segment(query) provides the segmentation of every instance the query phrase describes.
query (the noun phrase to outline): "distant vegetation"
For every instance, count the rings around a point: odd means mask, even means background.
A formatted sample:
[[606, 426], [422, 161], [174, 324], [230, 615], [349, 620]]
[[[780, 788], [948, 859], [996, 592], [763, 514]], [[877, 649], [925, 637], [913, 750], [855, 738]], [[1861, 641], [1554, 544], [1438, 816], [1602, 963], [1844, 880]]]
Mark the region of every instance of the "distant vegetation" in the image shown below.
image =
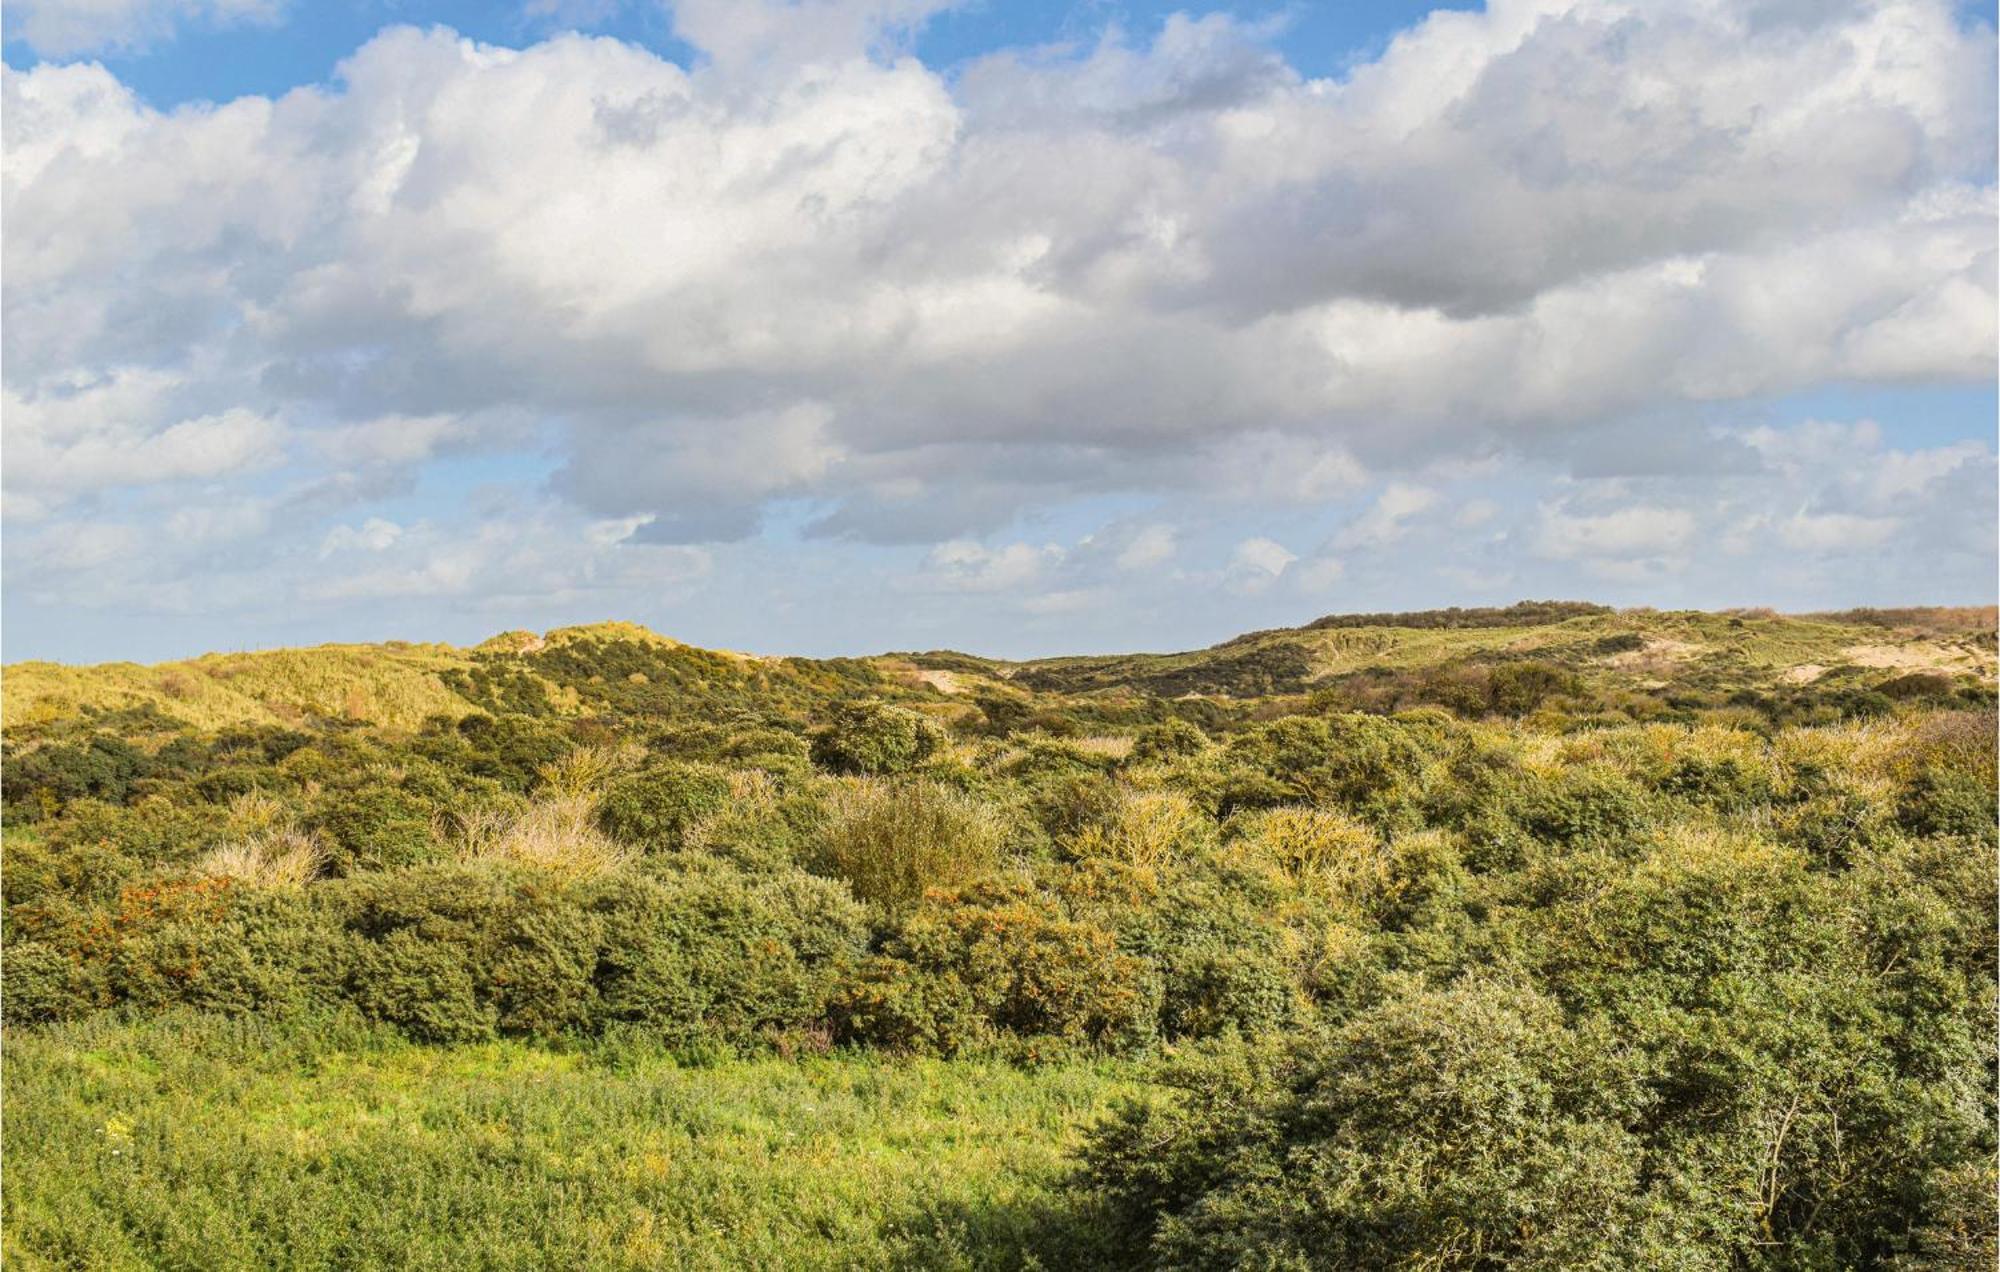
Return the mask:
[[1542, 601], [1522, 601], [1506, 607], [1490, 608], [1449, 608], [1441, 610], [1381, 614], [1349, 614], [1325, 616], [1305, 625], [1310, 630], [1369, 627], [1392, 627], [1422, 629], [1453, 629], [1539, 626], [1581, 617], [1613, 613], [1610, 607], [1586, 602]]
[[[816, 662], [702, 651], [623, 625], [501, 637], [481, 647], [337, 647], [143, 668], [9, 670], [4, 768], [5, 1254], [23, 1267], [218, 1266], [1532, 1267], [1963, 1268], [1993, 1263], [1996, 782], [1993, 631], [1959, 621], [1636, 613], [1539, 603], [1263, 633], [1198, 653], [1004, 663], [951, 653]], [[215, 692], [183, 678], [232, 668]]]

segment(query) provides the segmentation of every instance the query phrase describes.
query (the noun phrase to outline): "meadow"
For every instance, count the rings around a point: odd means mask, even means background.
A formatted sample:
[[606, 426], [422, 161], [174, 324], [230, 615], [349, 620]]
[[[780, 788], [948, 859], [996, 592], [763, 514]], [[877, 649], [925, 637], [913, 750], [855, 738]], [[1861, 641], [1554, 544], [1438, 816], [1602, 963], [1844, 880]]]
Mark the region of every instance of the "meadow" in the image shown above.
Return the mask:
[[222, 656], [163, 667], [9, 669], [4, 766], [5, 1255], [23, 1267], [1972, 1268], [1995, 1261], [1995, 686], [1991, 611], [1674, 614], [1543, 604], [1331, 619], [1184, 654], [1008, 663], [944, 651], [818, 662], [702, 651], [623, 624], [498, 638], [474, 649], [389, 645]]
[[23, 1269], [499, 1268], [988, 1267], [1090, 1261], [1092, 1232], [1060, 1188], [1081, 1128], [1136, 1085], [1106, 1061], [1026, 1069], [1005, 1063], [849, 1056], [688, 1060], [643, 1047], [564, 1049], [516, 1040], [433, 1048], [351, 1018], [275, 1024], [258, 1018], [176, 1015], [129, 1023], [101, 1019], [10, 1037], [5, 1075], [8, 1122], [6, 1261]]

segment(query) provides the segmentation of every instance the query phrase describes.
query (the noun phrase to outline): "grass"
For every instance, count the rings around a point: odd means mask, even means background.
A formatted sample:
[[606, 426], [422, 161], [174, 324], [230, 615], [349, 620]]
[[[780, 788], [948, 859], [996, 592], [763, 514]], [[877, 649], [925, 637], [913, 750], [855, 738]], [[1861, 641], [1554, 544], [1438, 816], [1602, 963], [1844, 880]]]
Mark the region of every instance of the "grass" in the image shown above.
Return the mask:
[[311, 717], [358, 720], [394, 728], [411, 728], [433, 714], [464, 716], [472, 706], [445, 686], [438, 673], [471, 666], [466, 656], [446, 645], [334, 645], [250, 653], [216, 654], [153, 666], [119, 663], [83, 667], [45, 662], [18, 663], [6, 667], [4, 719], [8, 727], [70, 717], [89, 709], [108, 711], [147, 705], [201, 729], [241, 724], [296, 725]]
[[1086, 1217], [1064, 1209], [1056, 1188], [1079, 1130], [1136, 1083], [1127, 1068], [1091, 1061], [1026, 1070], [990, 1061], [889, 1061], [879, 1056], [744, 1059], [691, 1068], [648, 1048], [565, 1051], [512, 1043], [436, 1050], [352, 1023], [281, 1023], [189, 1015], [6, 1031], [3, 1248], [9, 1269], [454, 1268], [984, 1267], [1091, 1264]]
[[[995, 691], [1012, 680], [1059, 692], [1219, 693], [1236, 696], [1302, 691], [1312, 681], [1368, 669], [1411, 670], [1474, 657], [1534, 656], [1597, 672], [1605, 668], [1593, 642], [1630, 632], [1675, 648], [1668, 680], [1718, 680], [1768, 688], [1792, 668], [1863, 664], [1993, 675], [1992, 609], [1974, 607], [1801, 616], [1635, 611], [1591, 615], [1533, 626], [1449, 629], [1388, 626], [1284, 629], [1247, 635], [1211, 649], [1175, 653], [1052, 658], [1012, 664], [953, 655], [921, 656], [927, 666], [942, 658], [958, 669], [953, 688]], [[313, 718], [358, 720], [395, 729], [410, 729], [432, 714], [463, 717], [474, 705], [445, 685], [444, 674], [474, 669], [476, 655], [535, 674], [529, 655], [587, 641], [626, 641], [671, 650], [679, 643], [630, 623], [607, 623], [534, 634], [502, 633], [470, 652], [441, 644], [326, 645], [311, 648], [214, 655], [153, 666], [122, 663], [83, 667], [36, 661], [6, 667], [3, 716], [8, 727], [60, 721], [90, 711], [150, 706], [200, 729], [242, 724], [296, 725]], [[902, 689], [930, 692], [935, 686], [917, 675], [911, 655], [887, 655], [872, 661]], [[579, 709], [573, 694], [548, 685], [560, 710]], [[763, 664], [744, 655], [714, 654], [735, 663]], [[834, 666], [793, 659], [795, 669]]]
[[[1975, 621], [1985, 610], [1897, 610], [1911, 624], [1894, 630], [1847, 616], [1736, 615], [1696, 612], [1629, 611], [1591, 615], [1538, 625], [1457, 629], [1389, 626], [1280, 629], [1241, 637], [1210, 649], [1178, 653], [1048, 658], [1010, 665], [1042, 687], [1067, 692], [1101, 691], [1137, 684], [1178, 692], [1192, 687], [1201, 692], [1217, 670], [1260, 658], [1276, 663], [1277, 655], [1295, 650], [1305, 682], [1371, 669], [1411, 671], [1479, 657], [1535, 657], [1601, 676], [1613, 665], [1594, 645], [1605, 638], [1630, 634], [1675, 651], [1666, 669], [1673, 680], [1721, 676], [1736, 685], [1770, 687], [1790, 669], [1807, 665], [1834, 666], [1866, 658], [1893, 643], [1895, 665], [1993, 676], [1992, 630]], [[1927, 626], [1919, 621], [1927, 615], [1942, 616]]]

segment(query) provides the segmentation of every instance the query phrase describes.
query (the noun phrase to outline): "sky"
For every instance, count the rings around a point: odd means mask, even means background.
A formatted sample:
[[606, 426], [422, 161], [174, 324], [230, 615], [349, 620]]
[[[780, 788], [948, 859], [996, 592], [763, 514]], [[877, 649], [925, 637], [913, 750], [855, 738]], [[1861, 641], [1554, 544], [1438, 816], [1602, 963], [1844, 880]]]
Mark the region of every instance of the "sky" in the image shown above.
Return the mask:
[[476, 641], [497, 631], [624, 618], [700, 645], [810, 656], [949, 647], [998, 656], [1191, 647], [1324, 614], [1562, 598], [1667, 608], [1991, 603], [1996, 597], [1996, 53], [1992, 7], [1933, 0], [1517, 0], [1217, 6], [1000, 0], [10, 0], [0, 18], [0, 640], [5, 658], [91, 662], [346, 640]]

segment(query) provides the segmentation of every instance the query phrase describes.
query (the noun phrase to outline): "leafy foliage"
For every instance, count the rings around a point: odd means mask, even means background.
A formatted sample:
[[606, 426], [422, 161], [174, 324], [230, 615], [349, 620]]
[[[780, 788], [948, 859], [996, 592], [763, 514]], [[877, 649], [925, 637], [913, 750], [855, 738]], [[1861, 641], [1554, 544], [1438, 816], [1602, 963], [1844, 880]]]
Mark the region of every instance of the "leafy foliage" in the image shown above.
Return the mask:
[[[383, 650], [397, 684], [428, 676], [392, 713], [275, 710], [328, 692], [299, 652], [300, 686], [259, 683], [261, 717], [216, 723], [137, 700], [12, 723], [5, 755], [6, 853], [0, 980], [11, 1048], [102, 1030], [264, 1030], [361, 1036], [443, 1058], [491, 1052], [728, 1063], [731, 1055], [822, 1056], [888, 1073], [909, 1062], [1124, 1065], [1136, 1098], [1088, 1135], [1054, 1245], [1005, 1247], [1048, 1266], [1913, 1268], [1990, 1260], [1994, 1098], [1996, 763], [1991, 684], [1978, 631], [1729, 615], [1643, 615], [1563, 606], [1267, 632], [1198, 653], [1003, 665], [959, 654], [813, 662], [715, 654], [614, 625], [505, 639], [476, 651]], [[45, 1217], [70, 1204], [36, 1192], [35, 1257], [86, 1264], [106, 1251], [182, 1249], [109, 1199], [97, 1191], [73, 1240]], [[252, 1236], [211, 1215], [218, 1238], [280, 1265], [312, 1243], [300, 1233]], [[970, 1202], [935, 1231], [1029, 1231]], [[963, 1246], [895, 1246], [922, 1267], [966, 1262]], [[287, 1152], [257, 1141], [245, 1172], [275, 1171]], [[1051, 1146], [1077, 1127], [1080, 1105], [1043, 1126]], [[213, 704], [193, 683], [167, 702]]]

